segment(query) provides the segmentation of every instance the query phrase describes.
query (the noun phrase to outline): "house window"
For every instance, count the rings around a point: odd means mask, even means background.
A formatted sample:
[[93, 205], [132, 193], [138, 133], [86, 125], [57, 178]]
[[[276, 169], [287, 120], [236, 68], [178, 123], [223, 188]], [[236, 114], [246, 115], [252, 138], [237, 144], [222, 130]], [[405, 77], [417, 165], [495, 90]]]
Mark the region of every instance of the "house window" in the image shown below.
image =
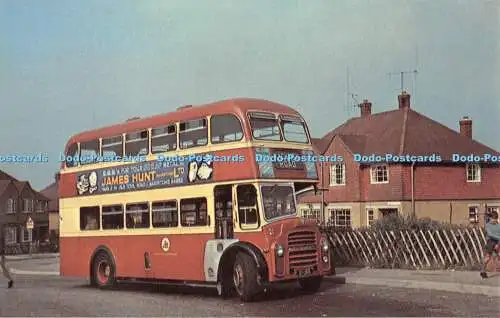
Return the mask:
[[495, 213], [500, 214], [500, 206], [488, 206], [487, 208], [485, 220], [487, 224], [489, 222], [491, 218], [491, 213], [493, 212], [497, 212]]
[[470, 165], [466, 165], [466, 168], [467, 182], [480, 182], [481, 180], [481, 173], [480, 166], [477, 164], [468, 164]]
[[387, 183], [389, 182], [388, 177], [388, 167], [385, 165], [378, 165], [380, 166], [375, 166], [371, 168], [371, 184]]
[[32, 230], [24, 227], [22, 229], [22, 242], [32, 242]]
[[478, 218], [479, 212], [479, 207], [475, 206], [471, 206], [470, 208], [469, 206], [469, 219], [470, 223], [478, 223], [479, 221], [479, 216]]
[[375, 216], [374, 209], [367, 209], [367, 224], [368, 226], [372, 226], [375, 220]]
[[33, 211], [33, 199], [23, 199], [23, 211], [24, 213], [28, 213]]
[[331, 209], [330, 216], [330, 221], [334, 226], [339, 227], [343, 227], [350, 228], [352, 224], [351, 223], [351, 213], [350, 209], [342, 208], [337, 208], [335, 209]]
[[330, 168], [330, 184], [331, 186], [340, 185], [345, 185], [345, 164], [341, 163], [333, 165]]
[[36, 211], [37, 213], [41, 213], [45, 212], [46, 205], [46, 201], [38, 200], [37, 199], [36, 207]]
[[4, 230], [5, 244], [13, 244], [17, 243], [17, 228], [15, 227], [5, 227]]
[[320, 209], [304, 209], [303, 208], [302, 213], [303, 218], [308, 219], [320, 221]]
[[9, 198], [6, 203], [6, 212], [7, 214], [11, 213], [15, 213], [16, 211], [16, 200], [13, 198]]

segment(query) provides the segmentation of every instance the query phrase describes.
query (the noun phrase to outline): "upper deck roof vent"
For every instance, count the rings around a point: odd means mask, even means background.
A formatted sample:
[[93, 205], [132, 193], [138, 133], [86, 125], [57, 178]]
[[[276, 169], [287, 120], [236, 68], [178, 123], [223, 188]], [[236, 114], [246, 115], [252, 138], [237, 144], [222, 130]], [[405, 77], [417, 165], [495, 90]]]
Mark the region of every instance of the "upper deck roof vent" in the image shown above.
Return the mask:
[[176, 109], [177, 111], [193, 107], [193, 105], [183, 105], [185, 106], [181, 106]]
[[133, 117], [126, 120], [126, 122], [130, 122], [133, 121], [138, 120], [142, 117], [135, 116], [137, 117]]

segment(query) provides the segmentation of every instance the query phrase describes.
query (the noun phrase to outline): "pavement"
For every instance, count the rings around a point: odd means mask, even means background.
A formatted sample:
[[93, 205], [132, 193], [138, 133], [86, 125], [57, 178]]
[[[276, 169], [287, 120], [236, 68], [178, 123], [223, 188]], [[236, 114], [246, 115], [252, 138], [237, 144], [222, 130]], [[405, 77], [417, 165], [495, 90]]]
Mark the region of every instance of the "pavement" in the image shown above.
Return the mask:
[[478, 272], [468, 271], [446, 271], [424, 270], [413, 271], [407, 270], [385, 269], [357, 268], [338, 268], [337, 273], [338, 277], [329, 278], [336, 280], [341, 279], [345, 279], [346, 284], [371, 285], [380, 286], [430, 290], [461, 293], [466, 294], [473, 294], [500, 297], [500, 273], [489, 273], [489, 279], [481, 279]]
[[34, 254], [28, 255], [30, 254], [12, 255], [7, 255], [6, 258], [7, 261], [18, 261], [22, 260], [39, 259], [44, 259], [59, 258], [59, 253], [36, 253], [38, 254]]

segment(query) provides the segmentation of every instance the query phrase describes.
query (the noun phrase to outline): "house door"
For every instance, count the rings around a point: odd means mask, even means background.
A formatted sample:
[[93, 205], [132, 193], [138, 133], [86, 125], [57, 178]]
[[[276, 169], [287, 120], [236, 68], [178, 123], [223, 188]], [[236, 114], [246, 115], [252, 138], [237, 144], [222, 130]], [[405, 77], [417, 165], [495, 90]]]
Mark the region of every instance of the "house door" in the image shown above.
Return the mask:
[[232, 193], [232, 185], [224, 185], [220, 186], [216, 186], [214, 189], [215, 218], [215, 239], [232, 239], [234, 236], [233, 219], [232, 212], [233, 208]]

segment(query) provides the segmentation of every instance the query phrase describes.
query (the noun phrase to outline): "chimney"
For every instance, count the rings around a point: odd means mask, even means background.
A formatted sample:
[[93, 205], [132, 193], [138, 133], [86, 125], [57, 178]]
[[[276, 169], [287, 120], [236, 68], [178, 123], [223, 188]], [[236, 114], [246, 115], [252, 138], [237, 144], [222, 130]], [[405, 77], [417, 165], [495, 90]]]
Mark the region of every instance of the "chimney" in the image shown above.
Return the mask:
[[399, 109], [408, 108], [410, 108], [410, 95], [405, 91], [403, 91], [398, 97], [399, 105]]
[[460, 129], [460, 134], [463, 136], [470, 138], [472, 138], [472, 121], [469, 117], [465, 116], [459, 121]]
[[371, 115], [372, 103], [365, 99], [359, 106], [361, 110], [361, 117], [363, 117]]

